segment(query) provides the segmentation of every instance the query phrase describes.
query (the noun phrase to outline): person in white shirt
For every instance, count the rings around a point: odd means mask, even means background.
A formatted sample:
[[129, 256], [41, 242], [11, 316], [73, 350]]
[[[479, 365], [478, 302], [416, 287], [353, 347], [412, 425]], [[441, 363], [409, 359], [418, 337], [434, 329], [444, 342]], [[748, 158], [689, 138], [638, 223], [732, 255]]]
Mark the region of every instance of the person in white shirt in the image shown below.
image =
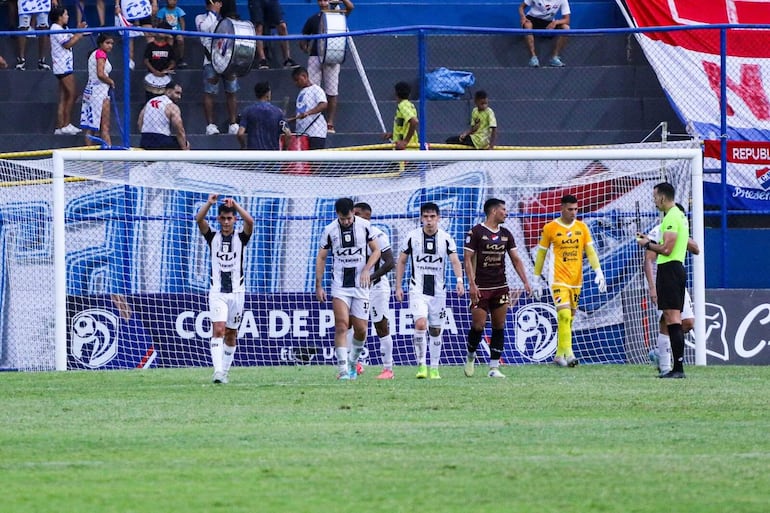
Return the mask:
[[296, 113], [294, 118], [296, 122], [296, 133], [301, 136], [305, 134], [309, 139], [309, 149], [324, 149], [326, 144], [327, 130], [327, 124], [324, 114], [328, 106], [326, 94], [320, 86], [311, 83], [307, 70], [300, 66], [292, 71], [292, 77], [295, 83], [300, 90], [296, 100]]
[[[568, 0], [550, 0], [546, 3], [542, 0], [523, 0], [519, 7], [521, 27], [528, 30], [559, 29], [570, 30], [570, 16], [571, 12]], [[549, 62], [549, 66], [556, 67], [564, 67], [560, 54], [566, 43], [566, 36], [557, 36]], [[525, 35], [525, 40], [530, 54], [529, 67], [539, 67], [540, 63], [536, 52], [533, 34]], [[562, 18], [555, 18], [560, 10]]]
[[[212, 37], [203, 35], [200, 40], [204, 50], [203, 74], [204, 78], [204, 96], [203, 101], [204, 113], [207, 124], [205, 131], [206, 135], [216, 135], [220, 133], [214, 113], [214, 99], [220, 90], [220, 82], [224, 81], [224, 86], [228, 119], [228, 133], [232, 135], [237, 134], [239, 127], [237, 120], [237, 100], [236, 93], [240, 89], [236, 75], [226, 76], [221, 76], [217, 74], [211, 62], [211, 51]], [[206, 0], [206, 12], [195, 17], [195, 24], [197, 32], [213, 33], [221, 18], [220, 13], [223, 4], [222, 0]]]
[[[335, 322], [334, 344], [338, 367], [337, 379], [344, 380], [357, 379], [356, 363], [363, 350], [368, 327], [370, 301], [371, 271], [380, 258], [381, 252], [374, 237], [374, 232], [369, 221], [354, 215], [354, 202], [349, 198], [340, 198], [335, 203], [336, 219], [325, 227], [321, 239], [315, 267], [315, 293], [317, 300], [324, 304], [328, 298], [323, 285], [323, 281], [327, 258], [331, 252], [333, 261], [331, 290], [332, 304]], [[347, 333], [352, 325], [354, 331], [352, 346], [349, 350]]]
[[[411, 231], [402, 242], [396, 268], [396, 281], [395, 292], [396, 300], [400, 302], [404, 300], [402, 285], [408, 259], [411, 263], [411, 276], [409, 282], [409, 305], [414, 321], [414, 345], [418, 366], [417, 379], [440, 379], [439, 366], [442, 349], [442, 330], [446, 315], [446, 276], [447, 264], [451, 265], [456, 281], [455, 289], [458, 296], [463, 296], [465, 292], [461, 262], [458, 257], [456, 242], [447, 232], [439, 227], [440, 217], [440, 210], [437, 204], [429, 202], [420, 206], [421, 227]], [[428, 346], [430, 355], [430, 374], [426, 365]], [[429, 333], [430, 339], [429, 345], [426, 337]]]
[[[238, 329], [242, 320], [245, 296], [244, 252], [253, 232], [254, 218], [232, 198], [227, 198], [219, 205], [217, 219], [220, 224], [220, 231], [212, 230], [206, 219], [209, 209], [218, 202], [218, 194], [210, 194], [207, 202], [197, 212], [195, 219], [200, 232], [208, 243], [211, 255], [211, 265], [209, 301], [209, 309], [212, 325], [212, 337], [210, 343], [211, 358], [214, 371], [212, 382], [218, 384], [225, 384], [229, 382], [229, 371], [234, 359], [237, 342]], [[243, 220], [242, 228], [235, 230], [236, 219], [239, 214]]]
[[[51, 44], [52, 66], [53, 72], [58, 81], [59, 99], [57, 110], [57, 120], [54, 135], [76, 135], [82, 131], [70, 123], [76, 95], [76, 83], [74, 72], [73, 46], [82, 39], [83, 33], [72, 34], [63, 32], [67, 27], [69, 19], [68, 11], [62, 6], [53, 6], [50, 14], [51, 30], [55, 32], [50, 36]], [[81, 22], [79, 28], [85, 28], [86, 22]]]

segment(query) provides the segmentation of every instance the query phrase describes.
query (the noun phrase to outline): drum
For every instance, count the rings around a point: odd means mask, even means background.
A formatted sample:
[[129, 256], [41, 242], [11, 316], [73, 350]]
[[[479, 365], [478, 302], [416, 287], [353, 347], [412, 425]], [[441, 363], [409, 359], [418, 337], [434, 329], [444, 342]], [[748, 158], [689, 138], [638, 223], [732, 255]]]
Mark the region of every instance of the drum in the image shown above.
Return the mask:
[[[256, 51], [256, 39], [212, 38], [211, 49], [211, 63], [217, 74], [243, 76], [248, 73], [252, 65]], [[239, 20], [224, 18], [216, 26], [215, 33], [219, 34], [252, 36], [256, 35], [254, 27], [250, 21]]]
[[[343, 37], [338, 37], [322, 39], [318, 39], [318, 53], [322, 62], [328, 64], [341, 64], [345, 59], [347, 44], [347, 36]], [[321, 20], [320, 33], [325, 34], [347, 33], [347, 17], [344, 12], [332, 11], [324, 11]]]
[[154, 94], [159, 95], [164, 94], [166, 85], [171, 82], [171, 78], [167, 75], [164, 75], [161, 77], [156, 76], [149, 72], [144, 79], [144, 85], [146, 90]]

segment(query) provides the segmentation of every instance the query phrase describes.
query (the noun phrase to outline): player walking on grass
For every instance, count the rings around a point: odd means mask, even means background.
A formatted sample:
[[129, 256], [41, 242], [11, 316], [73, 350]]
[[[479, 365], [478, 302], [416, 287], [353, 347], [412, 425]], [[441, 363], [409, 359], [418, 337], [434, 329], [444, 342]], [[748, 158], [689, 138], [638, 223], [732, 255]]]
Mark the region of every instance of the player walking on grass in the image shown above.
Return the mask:
[[[383, 370], [376, 379], [393, 379], [393, 342], [390, 333], [389, 323], [391, 316], [390, 302], [391, 292], [390, 282], [386, 275], [395, 265], [390, 241], [388, 235], [377, 227], [371, 226], [374, 237], [381, 252], [380, 258], [374, 267], [374, 272], [371, 277], [370, 306], [370, 318], [374, 325], [380, 343], [383, 365]], [[354, 215], [370, 221], [372, 214], [371, 206], [364, 202], [354, 204]], [[364, 370], [357, 361], [356, 368], [359, 374]]]
[[[217, 204], [218, 194], [211, 194], [206, 202], [197, 213], [195, 218], [199, 229], [209, 246], [211, 257], [211, 267], [209, 301], [209, 308], [212, 324], [212, 337], [210, 343], [211, 358], [214, 369], [212, 381], [216, 383], [229, 383], [229, 370], [233, 362], [236, 349], [238, 329], [242, 320], [245, 296], [244, 263], [245, 249], [253, 232], [254, 218], [232, 198], [227, 198], [219, 205], [217, 219], [220, 225], [220, 231], [212, 230], [205, 218], [211, 207]], [[243, 226], [239, 230], [235, 229], [237, 214], [243, 218]]]
[[[354, 215], [354, 202], [349, 198], [340, 198], [335, 203], [336, 220], [326, 226], [321, 237], [320, 246], [316, 259], [315, 274], [315, 297], [322, 303], [326, 302], [327, 296], [322, 283], [328, 255], [332, 254], [333, 261], [331, 294], [335, 325], [334, 346], [339, 370], [337, 379], [348, 380], [357, 378], [356, 363], [364, 347], [368, 326], [370, 299], [371, 271], [380, 258], [381, 252], [378, 246], [370, 222]], [[348, 348], [347, 332], [352, 325], [354, 331], [352, 343], [352, 348]]]
[[689, 238], [689, 226], [685, 214], [675, 206], [675, 188], [669, 183], [663, 182], [656, 185], [653, 190], [653, 197], [656, 208], [665, 214], [661, 225], [662, 241], [656, 244], [646, 235], [637, 236], [637, 243], [646, 250], [657, 254], [657, 266], [656, 287], [658, 308], [662, 310], [665, 324], [667, 325], [673, 359], [672, 370], [658, 376], [662, 378], [685, 379], [683, 367], [684, 353], [684, 335], [682, 327], [682, 311], [684, 306], [686, 287], [686, 275], [684, 264]]
[[525, 272], [523, 263], [518, 254], [512, 233], [502, 225], [508, 216], [504, 200], [490, 198], [484, 204], [485, 221], [474, 226], [466, 236], [464, 248], [464, 264], [469, 283], [472, 315], [472, 325], [468, 335], [466, 364], [464, 370], [466, 377], [473, 377], [477, 349], [481, 341], [487, 318], [491, 316], [492, 332], [490, 344], [490, 356], [488, 376], [494, 378], [506, 378], [499, 370], [500, 359], [504, 349], [504, 327], [509, 304], [509, 288], [507, 282], [504, 257], [508, 255], [528, 294], [533, 293]]
[[[662, 310], [657, 310], [658, 316], [659, 329], [656, 348], [650, 351], [650, 360], [657, 365], [660, 374], [666, 374], [672, 370], [671, 351], [670, 339]], [[657, 294], [655, 282], [655, 262], [658, 255], [654, 251], [645, 250], [644, 271], [648, 283], [650, 298], [657, 306]], [[685, 298], [681, 316], [682, 320], [682, 330], [685, 335], [694, 328], [694, 310], [689, 292], [685, 289]], [[661, 226], [657, 225], [647, 236], [651, 243], [658, 243], [661, 239]], [[687, 251], [698, 256], [700, 252], [698, 244], [690, 237], [687, 246]], [[680, 203], [675, 204], [682, 212], [686, 212]]]
[[[434, 203], [428, 202], [420, 206], [420, 214], [422, 227], [411, 231], [402, 243], [396, 269], [396, 300], [402, 302], [404, 298], [402, 284], [408, 257], [411, 263], [412, 274], [409, 283], [409, 306], [415, 322], [414, 346], [418, 364], [417, 379], [440, 379], [439, 366], [442, 348], [442, 330], [446, 315], [446, 286], [445, 279], [447, 264], [450, 263], [456, 279], [456, 291], [459, 297], [465, 294], [461, 264], [458, 256], [456, 243], [448, 233], [439, 227], [440, 217], [440, 208]], [[430, 375], [426, 364], [427, 341], [425, 335], [430, 332]]]
[[583, 278], [583, 257], [584, 251], [595, 274], [595, 281], [601, 294], [607, 292], [606, 281], [595, 249], [590, 231], [586, 224], [576, 218], [578, 207], [578, 199], [573, 195], [564, 195], [561, 199], [561, 216], [544, 226], [536, 255], [534, 272], [536, 283], [535, 298], [540, 299], [542, 291], [547, 285], [541, 275], [548, 249], [552, 246], [554, 251], [554, 265], [551, 292], [557, 312], [557, 349], [553, 363], [562, 367], [575, 367], [579, 362], [572, 350], [572, 324], [578, 304]]

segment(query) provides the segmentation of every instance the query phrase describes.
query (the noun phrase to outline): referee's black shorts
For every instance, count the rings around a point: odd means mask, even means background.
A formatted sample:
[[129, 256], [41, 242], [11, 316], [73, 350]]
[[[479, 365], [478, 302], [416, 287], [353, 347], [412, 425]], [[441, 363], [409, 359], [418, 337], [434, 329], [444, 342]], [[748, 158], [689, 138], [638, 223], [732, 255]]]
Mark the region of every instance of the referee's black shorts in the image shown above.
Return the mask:
[[673, 261], [657, 265], [656, 287], [657, 295], [657, 307], [661, 310], [676, 310], [683, 311], [686, 287], [686, 274], [684, 266], [681, 262]]

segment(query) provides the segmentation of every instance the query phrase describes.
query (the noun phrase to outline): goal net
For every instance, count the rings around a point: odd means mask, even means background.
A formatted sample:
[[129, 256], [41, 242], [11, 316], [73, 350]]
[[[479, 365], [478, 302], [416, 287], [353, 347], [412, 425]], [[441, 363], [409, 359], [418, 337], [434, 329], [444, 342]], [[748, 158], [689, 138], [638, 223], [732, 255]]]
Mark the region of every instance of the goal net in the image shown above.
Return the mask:
[[[560, 198], [567, 193], [579, 197], [580, 217], [591, 229], [609, 291], [599, 294], [586, 258], [579, 309], [573, 324], [574, 353], [585, 363], [644, 363], [658, 327], [655, 307], [649, 300], [642, 270], [643, 252], [633, 239], [636, 232], [649, 232], [660, 220], [652, 200], [653, 184], [671, 181], [702, 235], [702, 203], [691, 184], [700, 162], [700, 150], [689, 148], [650, 149], [637, 147], [616, 149], [501, 151], [249, 152], [55, 152], [50, 179], [15, 180], [13, 199], [3, 197], [2, 235], [2, 365], [6, 368], [104, 369], [115, 368], [210, 366], [208, 298], [210, 264], [208, 247], [193, 218], [210, 193], [235, 198], [256, 220], [245, 254], [246, 297], [235, 366], [333, 363], [333, 317], [330, 303], [320, 304], [314, 296], [314, 267], [323, 227], [335, 219], [334, 201], [344, 196], [373, 206], [373, 223], [388, 234], [396, 256], [402, 238], [419, 224], [419, 205], [430, 200], [441, 207], [441, 224], [462, 248], [465, 233], [483, 218], [483, 201], [494, 196], [505, 201], [509, 211], [505, 226], [512, 232], [528, 276], [532, 277], [535, 251], [543, 224], [558, 216]], [[521, 281], [508, 263], [508, 281], [512, 291], [503, 359], [506, 364], [550, 362], [556, 349], [556, 314], [549, 293], [538, 302], [524, 293]], [[449, 291], [442, 364], [463, 364], [470, 319], [467, 296], [459, 298]], [[412, 318], [407, 305], [392, 298], [390, 319], [396, 365], [414, 365]], [[364, 355], [369, 365], [380, 365], [379, 343], [372, 326]], [[692, 275], [703, 264], [687, 261], [691, 287], [704, 285]], [[213, 208], [208, 223], [218, 228]], [[323, 283], [329, 291], [329, 267]]]

